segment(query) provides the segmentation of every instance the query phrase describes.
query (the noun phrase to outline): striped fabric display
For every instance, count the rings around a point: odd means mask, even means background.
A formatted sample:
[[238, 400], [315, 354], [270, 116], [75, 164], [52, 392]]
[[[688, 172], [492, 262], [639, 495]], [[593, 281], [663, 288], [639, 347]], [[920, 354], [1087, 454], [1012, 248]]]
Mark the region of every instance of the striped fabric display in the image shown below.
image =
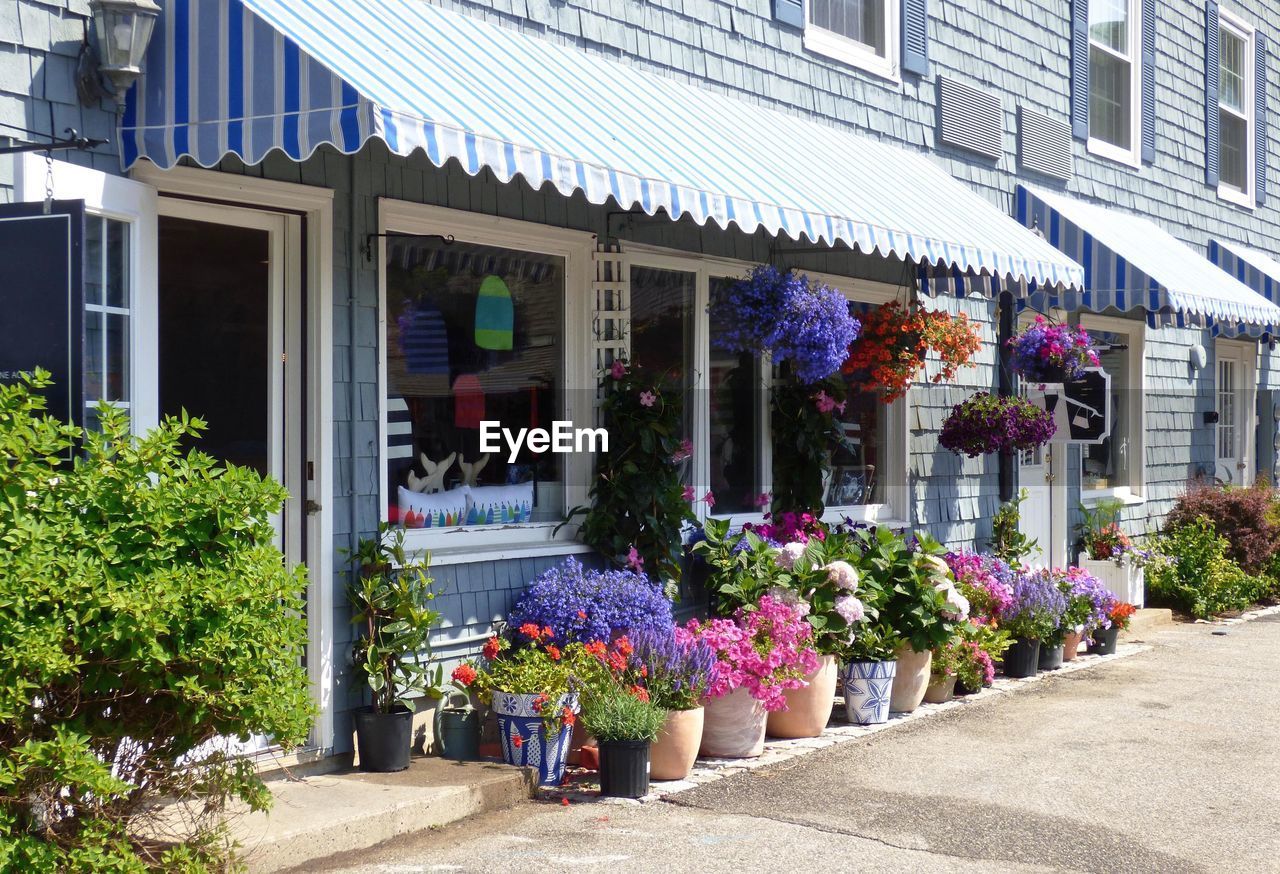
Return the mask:
[[412, 459], [414, 455], [414, 444], [411, 419], [409, 409], [403, 397], [396, 395], [387, 395], [387, 458], [392, 459]]
[[1017, 195], [1017, 217], [1023, 224], [1044, 234], [1048, 241], [1084, 266], [1083, 289], [1046, 288], [1029, 294], [1028, 305], [1040, 311], [1057, 308], [1098, 312], [1144, 310], [1151, 326], [1174, 325], [1208, 327], [1223, 335], [1270, 333], [1280, 322], [1280, 307], [1200, 254], [1151, 221], [1063, 195], [1019, 185]]
[[[418, 0], [161, 0], [163, 11], [146, 59], [146, 72], [130, 91], [120, 133], [125, 168], [144, 157], [167, 169], [185, 155], [208, 167], [230, 152], [254, 165], [275, 148], [300, 161], [325, 142], [348, 154], [377, 136], [398, 156], [421, 150], [438, 167], [455, 158], [470, 175], [489, 168], [503, 183], [521, 175], [535, 191], [550, 182], [565, 196], [581, 191], [588, 200], [695, 220], [829, 244], [840, 241], [861, 251], [1052, 285], [1081, 285], [1081, 267], [1036, 237], [922, 154], [655, 74]], [[777, 143], [805, 143], [804, 149], [781, 149]], [[672, 106], [682, 107], [674, 124]]]
[[449, 351], [446, 325], [442, 314], [438, 308], [426, 303], [420, 303], [405, 313], [400, 322], [399, 340], [407, 371], [412, 374], [449, 374]]

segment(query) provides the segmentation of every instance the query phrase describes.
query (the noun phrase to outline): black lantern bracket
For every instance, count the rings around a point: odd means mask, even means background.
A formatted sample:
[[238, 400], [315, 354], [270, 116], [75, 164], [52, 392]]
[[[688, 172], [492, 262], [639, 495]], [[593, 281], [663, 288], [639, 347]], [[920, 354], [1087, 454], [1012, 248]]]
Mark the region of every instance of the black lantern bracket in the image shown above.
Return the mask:
[[11, 145], [0, 147], [0, 155], [33, 152], [48, 152], [64, 150], [88, 150], [107, 144], [110, 140], [91, 138], [82, 136], [73, 128], [67, 128], [63, 137], [15, 128], [29, 135], [48, 138], [49, 142], [38, 142], [23, 140], [16, 137], [9, 137], [14, 141]]
[[373, 263], [374, 257], [375, 240], [382, 238], [393, 239], [434, 239], [442, 241], [443, 245], [450, 246], [457, 242], [453, 235], [404, 233], [400, 232], [386, 232], [382, 233], [367, 233], [363, 249], [363, 253], [367, 263]]

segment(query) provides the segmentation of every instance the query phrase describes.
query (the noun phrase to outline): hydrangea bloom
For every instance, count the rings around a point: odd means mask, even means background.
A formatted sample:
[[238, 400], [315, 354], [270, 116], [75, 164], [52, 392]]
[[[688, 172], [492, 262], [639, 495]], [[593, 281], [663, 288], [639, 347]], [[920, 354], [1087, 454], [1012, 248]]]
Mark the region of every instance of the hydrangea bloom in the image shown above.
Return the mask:
[[972, 615], [983, 620], [999, 619], [1013, 604], [1013, 585], [1015, 573], [1005, 562], [994, 556], [962, 550], [948, 553], [945, 559], [956, 579], [961, 592], [969, 599]]
[[847, 562], [838, 560], [829, 563], [823, 567], [830, 581], [839, 588], [850, 591], [856, 590], [859, 580], [857, 570]]
[[712, 300], [712, 320], [721, 327], [713, 336], [714, 344], [724, 351], [757, 355], [768, 349], [775, 363], [789, 362], [798, 380], [804, 384], [816, 383], [837, 371], [845, 360], [848, 347], [857, 337], [861, 324], [850, 315], [848, 303], [841, 293], [802, 274], [781, 271], [770, 265], [759, 265], [746, 278], [735, 283]]
[[865, 615], [865, 608], [861, 601], [853, 595], [841, 595], [834, 600], [834, 609], [847, 623], [852, 624], [862, 621]]
[[715, 649], [718, 657], [716, 677], [707, 690], [709, 697], [721, 697], [739, 689], [745, 689], [769, 711], [786, 710], [785, 690], [805, 686], [804, 677], [816, 670], [819, 663], [817, 652], [813, 648], [811, 627], [798, 610], [765, 594], [756, 610], [738, 609], [733, 619], [712, 619], [702, 624], [690, 619], [686, 630]]
[[570, 558], [541, 574], [531, 582], [508, 615], [508, 626], [515, 628], [528, 624], [555, 629], [554, 638], [548, 641], [560, 644], [612, 639], [616, 633], [635, 633], [644, 629], [667, 631], [674, 626], [671, 604], [660, 585], [641, 574], [625, 570], [600, 571], [587, 569], [577, 560]]
[[789, 570], [793, 568], [795, 563], [804, 553], [806, 548], [805, 544], [798, 542], [793, 542], [783, 545], [775, 557], [776, 564], [782, 569]]

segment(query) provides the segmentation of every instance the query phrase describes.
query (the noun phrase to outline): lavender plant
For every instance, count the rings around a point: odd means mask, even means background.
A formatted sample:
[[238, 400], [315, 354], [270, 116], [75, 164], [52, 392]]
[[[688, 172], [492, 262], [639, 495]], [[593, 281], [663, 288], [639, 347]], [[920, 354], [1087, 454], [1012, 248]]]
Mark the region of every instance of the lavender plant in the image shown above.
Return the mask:
[[700, 707], [709, 687], [716, 681], [718, 660], [716, 651], [709, 643], [693, 636], [687, 629], [678, 626], [668, 631], [652, 628], [644, 628], [632, 634], [630, 640], [633, 648], [632, 661], [641, 665], [645, 675], [644, 682], [652, 703], [665, 710], [688, 710]]
[[1001, 627], [1017, 638], [1032, 639], [1052, 642], [1059, 632], [1067, 606], [1067, 598], [1060, 589], [1052, 572], [1046, 569], [1041, 569], [1018, 575], [1013, 587], [1013, 605], [1001, 616]]

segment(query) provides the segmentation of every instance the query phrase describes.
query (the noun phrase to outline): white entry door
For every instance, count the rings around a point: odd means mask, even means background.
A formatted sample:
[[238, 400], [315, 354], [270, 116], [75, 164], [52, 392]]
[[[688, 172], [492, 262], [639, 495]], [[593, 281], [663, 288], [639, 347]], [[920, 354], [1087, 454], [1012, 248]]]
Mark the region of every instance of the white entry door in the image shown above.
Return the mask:
[[1242, 342], [1221, 341], [1216, 345], [1215, 382], [1215, 401], [1218, 418], [1215, 438], [1215, 476], [1220, 482], [1246, 486], [1252, 484], [1256, 467], [1255, 448], [1256, 416], [1256, 345]]
[[1019, 453], [1019, 489], [1026, 494], [1020, 506], [1020, 532], [1026, 537], [1034, 541], [1038, 550], [1025, 559], [1030, 565], [1047, 566], [1053, 561], [1054, 499], [1053, 446], [1049, 445]]

